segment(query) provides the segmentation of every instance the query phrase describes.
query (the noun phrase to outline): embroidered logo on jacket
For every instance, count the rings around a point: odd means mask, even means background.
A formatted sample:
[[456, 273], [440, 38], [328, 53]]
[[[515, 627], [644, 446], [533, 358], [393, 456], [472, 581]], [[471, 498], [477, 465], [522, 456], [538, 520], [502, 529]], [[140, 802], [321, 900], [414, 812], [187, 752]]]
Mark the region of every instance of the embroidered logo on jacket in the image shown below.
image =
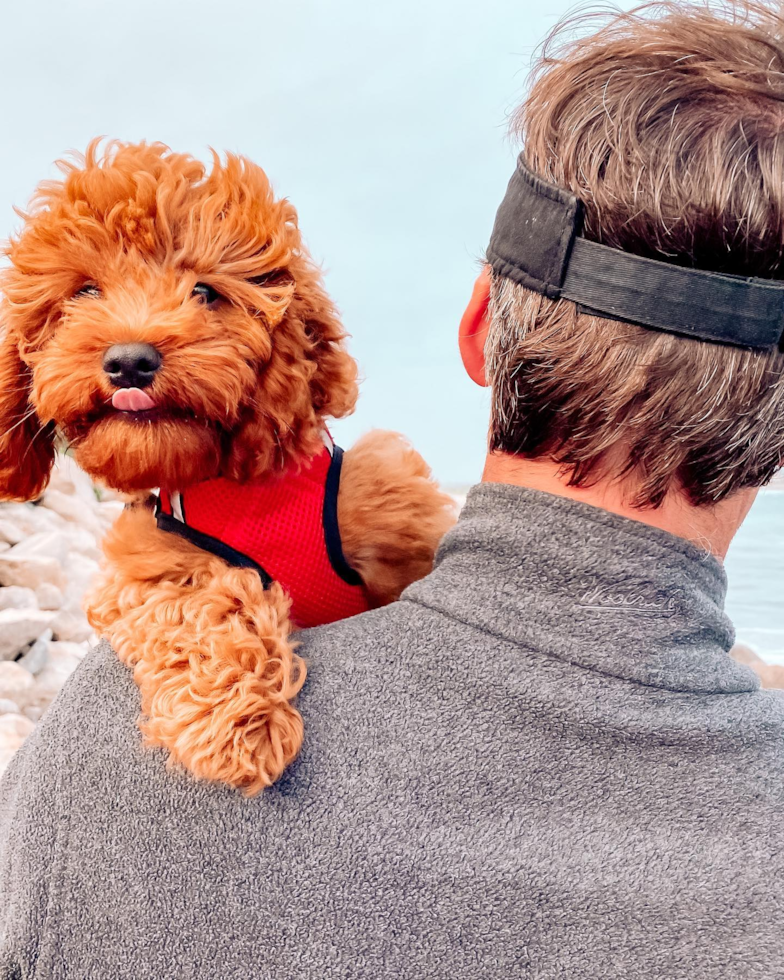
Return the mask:
[[658, 592], [647, 595], [642, 587], [625, 587], [621, 585], [608, 586], [597, 584], [586, 590], [578, 601], [578, 605], [586, 610], [632, 612], [636, 614], [669, 618], [678, 612], [678, 599], [684, 595], [682, 589], [666, 593]]

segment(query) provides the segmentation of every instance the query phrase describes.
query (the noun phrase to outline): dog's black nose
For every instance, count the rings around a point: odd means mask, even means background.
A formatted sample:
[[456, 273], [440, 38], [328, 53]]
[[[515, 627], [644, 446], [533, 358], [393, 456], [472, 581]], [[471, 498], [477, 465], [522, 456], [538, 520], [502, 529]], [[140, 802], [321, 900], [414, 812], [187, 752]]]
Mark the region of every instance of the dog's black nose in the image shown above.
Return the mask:
[[144, 343], [115, 344], [104, 353], [102, 365], [112, 384], [119, 388], [137, 387], [142, 388], [149, 386], [162, 363], [161, 355], [153, 346]]

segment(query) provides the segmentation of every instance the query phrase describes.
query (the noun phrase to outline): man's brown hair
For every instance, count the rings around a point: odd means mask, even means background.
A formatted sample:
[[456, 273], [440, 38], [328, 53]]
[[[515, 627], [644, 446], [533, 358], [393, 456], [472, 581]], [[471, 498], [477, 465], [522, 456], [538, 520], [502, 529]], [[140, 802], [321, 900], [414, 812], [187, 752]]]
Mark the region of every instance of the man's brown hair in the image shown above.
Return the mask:
[[[529, 96], [513, 120], [529, 166], [546, 179], [575, 193], [585, 203], [585, 237], [643, 256], [724, 273], [784, 279], [784, 18], [774, 8], [755, 4], [657, 2], [613, 16], [588, 37], [570, 38], [574, 22], [559, 27], [544, 47]], [[671, 489], [680, 486], [695, 504], [716, 503], [739, 489], [767, 484], [784, 462], [784, 353], [723, 346], [582, 314], [572, 302], [551, 300], [494, 275], [491, 302], [492, 321], [486, 348], [487, 372], [493, 391], [490, 449], [531, 457], [550, 456], [568, 468], [573, 486], [590, 483], [613, 452], [613, 475], [633, 474], [638, 482], [637, 506], [657, 506]]]

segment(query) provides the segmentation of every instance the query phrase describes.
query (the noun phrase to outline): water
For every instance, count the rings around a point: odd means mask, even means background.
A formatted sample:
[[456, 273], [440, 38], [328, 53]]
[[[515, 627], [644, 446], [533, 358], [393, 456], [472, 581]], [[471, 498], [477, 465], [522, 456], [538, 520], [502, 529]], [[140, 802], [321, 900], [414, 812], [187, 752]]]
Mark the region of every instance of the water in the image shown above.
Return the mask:
[[767, 490], [760, 493], [748, 517], [732, 544], [726, 562], [729, 585], [727, 611], [736, 626], [738, 640], [752, 647], [767, 661], [784, 664], [784, 490]]

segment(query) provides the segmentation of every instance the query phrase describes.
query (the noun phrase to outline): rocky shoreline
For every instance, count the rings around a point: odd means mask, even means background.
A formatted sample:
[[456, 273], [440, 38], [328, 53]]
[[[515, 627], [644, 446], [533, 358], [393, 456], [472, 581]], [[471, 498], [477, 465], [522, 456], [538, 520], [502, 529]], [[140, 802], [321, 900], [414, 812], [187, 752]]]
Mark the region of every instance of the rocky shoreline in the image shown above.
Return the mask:
[[44, 496], [34, 503], [0, 503], [0, 774], [96, 639], [81, 608], [84, 594], [99, 569], [101, 539], [124, 505], [116, 499], [99, 499], [88, 477], [67, 457], [60, 457]]
[[[123, 503], [111, 495], [99, 496], [88, 477], [67, 457], [60, 457], [45, 495], [34, 503], [0, 503], [0, 774], [96, 639], [82, 610], [83, 596], [99, 569], [101, 539], [122, 509]], [[765, 687], [784, 688], [784, 666], [774, 666], [760, 659], [749, 647], [738, 644], [732, 654], [759, 674]]]

